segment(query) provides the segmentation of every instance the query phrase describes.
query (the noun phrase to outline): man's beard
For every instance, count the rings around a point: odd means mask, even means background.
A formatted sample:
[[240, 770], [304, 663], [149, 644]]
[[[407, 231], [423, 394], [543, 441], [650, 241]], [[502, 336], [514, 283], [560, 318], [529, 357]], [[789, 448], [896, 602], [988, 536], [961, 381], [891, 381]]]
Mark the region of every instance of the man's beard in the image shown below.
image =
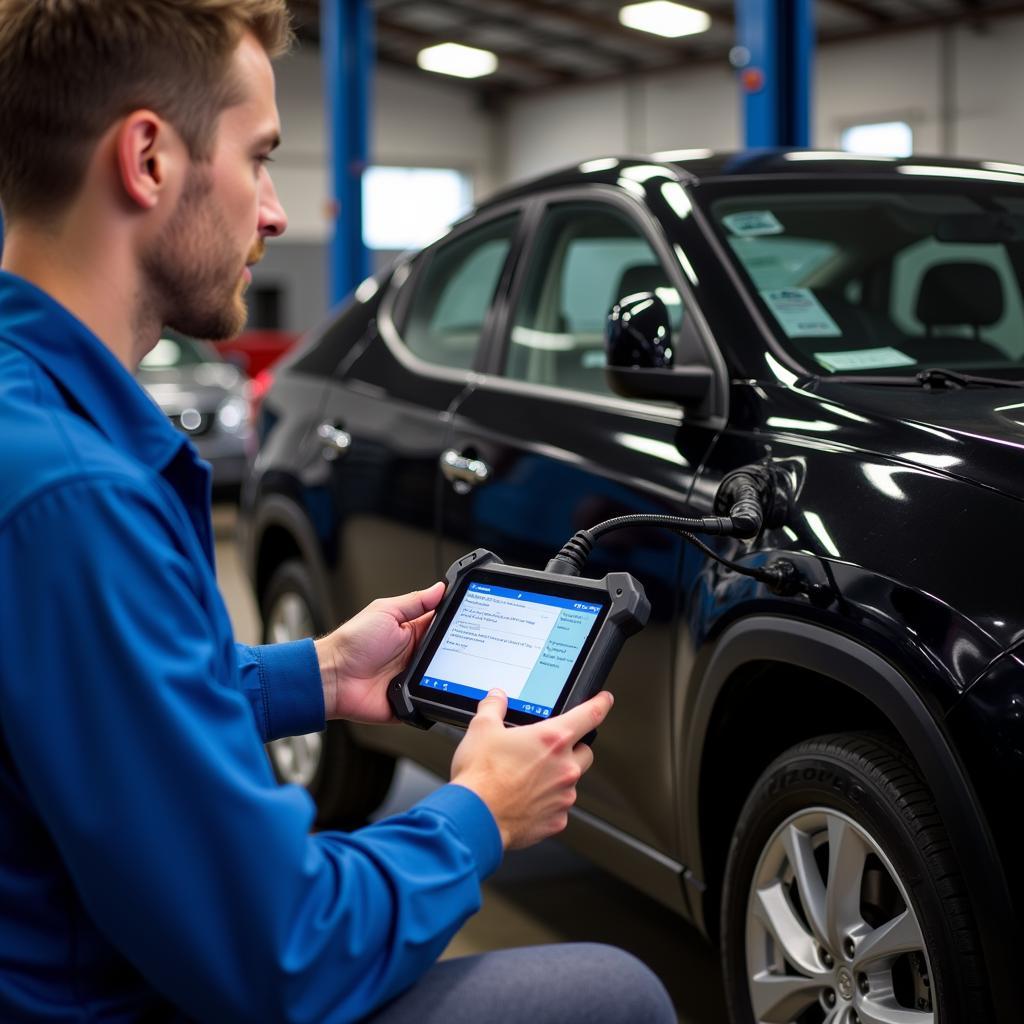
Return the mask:
[[[209, 198], [212, 186], [207, 173], [194, 169], [189, 176], [175, 211], [153, 246], [142, 257], [145, 284], [143, 319], [154, 319], [187, 335], [206, 340], [223, 340], [236, 336], [245, 326], [248, 314], [243, 295], [244, 286], [239, 257], [227, 241], [231, 236], [221, 211]], [[262, 256], [264, 242], [258, 239], [246, 260], [254, 263]]]

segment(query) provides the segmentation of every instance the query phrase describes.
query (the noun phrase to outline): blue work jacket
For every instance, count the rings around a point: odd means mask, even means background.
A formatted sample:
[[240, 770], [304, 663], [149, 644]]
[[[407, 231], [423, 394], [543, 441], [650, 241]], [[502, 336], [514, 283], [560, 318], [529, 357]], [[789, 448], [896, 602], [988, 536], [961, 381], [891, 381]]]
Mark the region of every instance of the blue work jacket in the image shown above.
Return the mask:
[[28, 282], [0, 273], [0, 1022], [73, 1021], [339, 1022], [357, 1020], [413, 982], [479, 905], [481, 879], [497, 866], [502, 850], [495, 822], [480, 798], [462, 787], [447, 785], [403, 814], [350, 834], [310, 833], [315, 808], [304, 789], [276, 784], [262, 743], [324, 727], [323, 693], [312, 640], [267, 647], [237, 646], [215, 581], [207, 466], [100, 340], [58, 303]]

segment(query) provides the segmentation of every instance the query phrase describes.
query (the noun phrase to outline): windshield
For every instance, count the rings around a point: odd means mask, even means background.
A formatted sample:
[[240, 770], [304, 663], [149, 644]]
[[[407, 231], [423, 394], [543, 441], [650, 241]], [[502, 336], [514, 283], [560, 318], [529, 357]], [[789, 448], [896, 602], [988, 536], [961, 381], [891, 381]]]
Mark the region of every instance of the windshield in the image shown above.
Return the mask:
[[982, 371], [999, 376], [1024, 374], [1024, 198], [1019, 190], [983, 193], [977, 187], [927, 193], [886, 191], [819, 191], [816, 184], [803, 190], [719, 198], [711, 204], [712, 221], [728, 246], [777, 340], [814, 374], [912, 376], [926, 366]]

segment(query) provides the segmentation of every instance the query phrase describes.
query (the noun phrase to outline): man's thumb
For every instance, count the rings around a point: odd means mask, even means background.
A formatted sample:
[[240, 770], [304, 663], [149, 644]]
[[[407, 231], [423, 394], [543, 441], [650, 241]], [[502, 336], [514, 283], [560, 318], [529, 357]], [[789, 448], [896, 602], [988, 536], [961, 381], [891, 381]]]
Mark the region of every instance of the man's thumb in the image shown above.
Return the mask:
[[489, 691], [488, 695], [478, 703], [477, 716], [501, 722], [504, 718], [507, 709], [508, 699], [506, 694], [501, 690], [496, 688]]

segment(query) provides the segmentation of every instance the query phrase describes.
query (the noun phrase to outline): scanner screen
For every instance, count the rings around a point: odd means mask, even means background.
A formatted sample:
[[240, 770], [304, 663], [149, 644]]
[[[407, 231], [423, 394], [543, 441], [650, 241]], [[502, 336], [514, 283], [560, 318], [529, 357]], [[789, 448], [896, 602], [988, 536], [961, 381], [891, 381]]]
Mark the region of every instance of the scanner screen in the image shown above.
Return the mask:
[[492, 688], [500, 688], [509, 696], [509, 708], [543, 719], [550, 716], [603, 609], [601, 604], [531, 591], [471, 581], [420, 682], [421, 687], [480, 700]]

